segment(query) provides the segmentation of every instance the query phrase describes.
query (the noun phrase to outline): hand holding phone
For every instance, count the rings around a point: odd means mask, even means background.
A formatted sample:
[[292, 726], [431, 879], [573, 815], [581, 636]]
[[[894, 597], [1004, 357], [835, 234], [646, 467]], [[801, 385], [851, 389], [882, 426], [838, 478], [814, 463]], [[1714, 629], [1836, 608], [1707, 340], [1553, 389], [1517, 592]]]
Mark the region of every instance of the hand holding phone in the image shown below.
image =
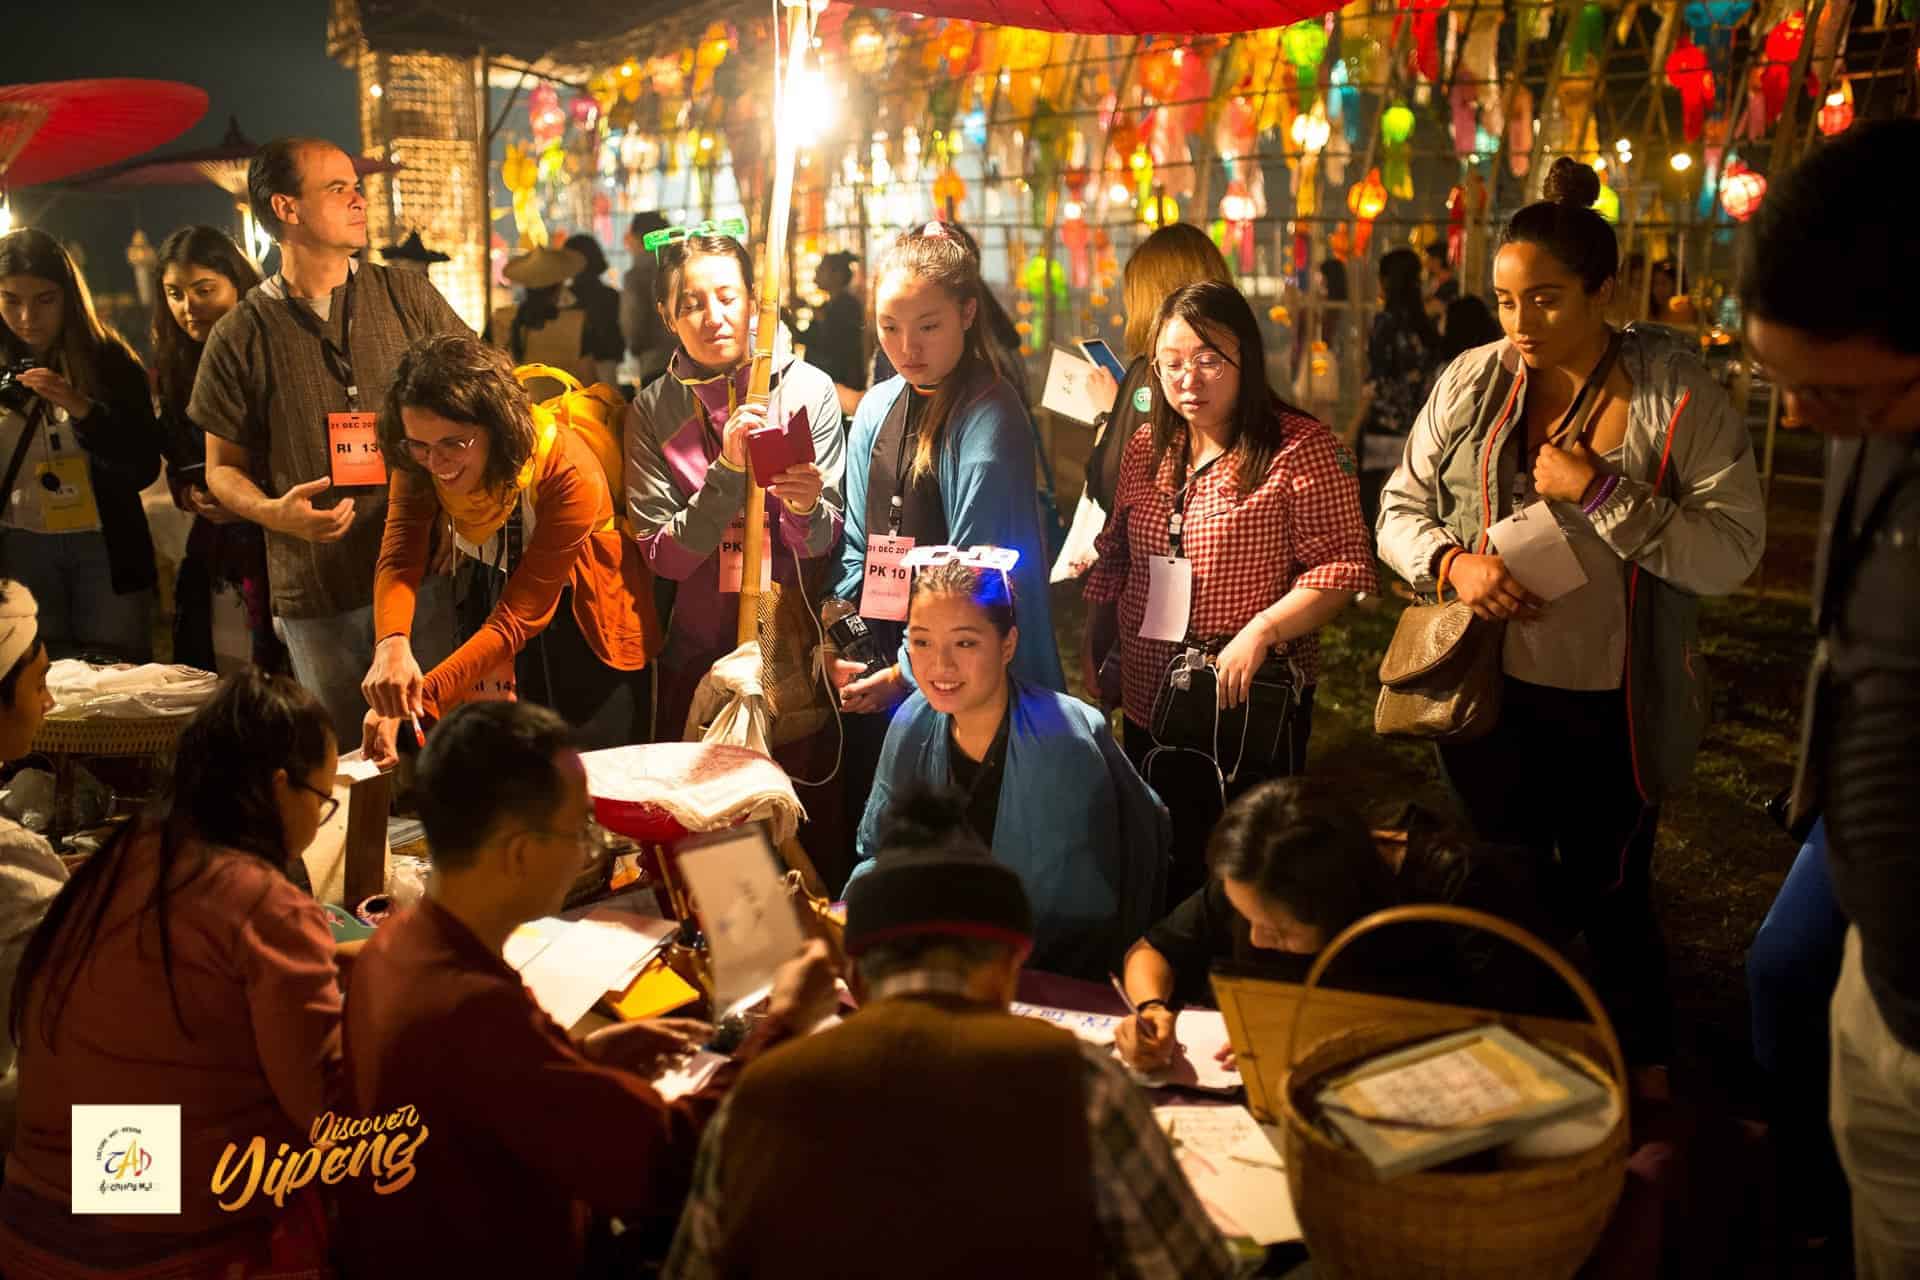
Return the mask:
[[762, 484], [793, 466], [817, 461], [808, 413], [804, 406], [787, 417], [784, 424], [772, 421], [749, 432], [747, 436], [747, 445], [756, 478]]

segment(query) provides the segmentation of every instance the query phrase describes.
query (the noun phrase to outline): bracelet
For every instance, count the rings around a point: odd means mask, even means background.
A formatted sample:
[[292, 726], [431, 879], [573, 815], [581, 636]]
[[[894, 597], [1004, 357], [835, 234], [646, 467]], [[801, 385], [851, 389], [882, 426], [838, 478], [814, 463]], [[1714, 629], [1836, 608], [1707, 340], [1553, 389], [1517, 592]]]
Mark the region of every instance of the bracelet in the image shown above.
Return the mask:
[[1616, 475], [1609, 475], [1605, 480], [1592, 500], [1584, 504], [1581, 508], [1584, 514], [1590, 517], [1596, 513], [1607, 501], [1618, 487], [1620, 477]]
[[1136, 1014], [1142, 1014], [1152, 1007], [1157, 1006], [1172, 1014], [1177, 1012], [1172, 1004], [1166, 998], [1153, 997], [1135, 1002], [1134, 1009]]
[[1452, 566], [1455, 560], [1464, 553], [1463, 548], [1455, 546], [1446, 551], [1442, 558], [1436, 577], [1436, 595], [1444, 592]]
[[804, 509], [790, 506], [786, 508], [789, 514], [798, 518], [810, 517], [818, 508], [821, 501], [817, 498]]

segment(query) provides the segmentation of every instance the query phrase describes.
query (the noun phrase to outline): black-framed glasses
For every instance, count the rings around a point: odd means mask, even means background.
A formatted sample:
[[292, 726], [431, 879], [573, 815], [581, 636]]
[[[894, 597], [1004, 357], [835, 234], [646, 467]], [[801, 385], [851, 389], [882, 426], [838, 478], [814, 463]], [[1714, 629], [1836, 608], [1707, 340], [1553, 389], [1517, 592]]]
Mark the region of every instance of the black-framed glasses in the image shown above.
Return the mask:
[[294, 786], [313, 795], [321, 801], [318, 813], [318, 821], [323, 827], [339, 809], [340, 801], [336, 796], [312, 786], [304, 781], [293, 780]]
[[457, 461], [465, 456], [480, 436], [477, 432], [463, 437], [451, 437], [431, 442], [405, 437], [402, 442], [408, 454], [416, 463], [425, 465], [435, 457], [444, 457], [451, 461]]

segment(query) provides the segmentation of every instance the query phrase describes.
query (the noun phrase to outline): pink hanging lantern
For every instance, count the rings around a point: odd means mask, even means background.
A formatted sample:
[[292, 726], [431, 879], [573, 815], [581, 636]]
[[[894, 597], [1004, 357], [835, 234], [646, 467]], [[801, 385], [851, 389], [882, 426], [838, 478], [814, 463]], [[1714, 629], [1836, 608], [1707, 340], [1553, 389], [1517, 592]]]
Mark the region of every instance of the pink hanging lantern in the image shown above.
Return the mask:
[[1725, 211], [1737, 221], [1744, 222], [1751, 218], [1764, 199], [1767, 183], [1764, 177], [1743, 165], [1736, 163], [1723, 178], [1720, 185], [1720, 200]]

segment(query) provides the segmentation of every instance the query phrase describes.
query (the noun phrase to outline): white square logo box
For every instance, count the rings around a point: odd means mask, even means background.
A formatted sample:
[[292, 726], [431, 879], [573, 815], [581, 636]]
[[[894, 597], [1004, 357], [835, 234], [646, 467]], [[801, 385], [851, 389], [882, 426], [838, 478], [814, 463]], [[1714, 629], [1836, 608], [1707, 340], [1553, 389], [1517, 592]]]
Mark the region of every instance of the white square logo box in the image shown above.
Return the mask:
[[181, 1201], [181, 1109], [179, 1105], [76, 1105], [72, 1107], [72, 1209], [73, 1213], [179, 1214]]

